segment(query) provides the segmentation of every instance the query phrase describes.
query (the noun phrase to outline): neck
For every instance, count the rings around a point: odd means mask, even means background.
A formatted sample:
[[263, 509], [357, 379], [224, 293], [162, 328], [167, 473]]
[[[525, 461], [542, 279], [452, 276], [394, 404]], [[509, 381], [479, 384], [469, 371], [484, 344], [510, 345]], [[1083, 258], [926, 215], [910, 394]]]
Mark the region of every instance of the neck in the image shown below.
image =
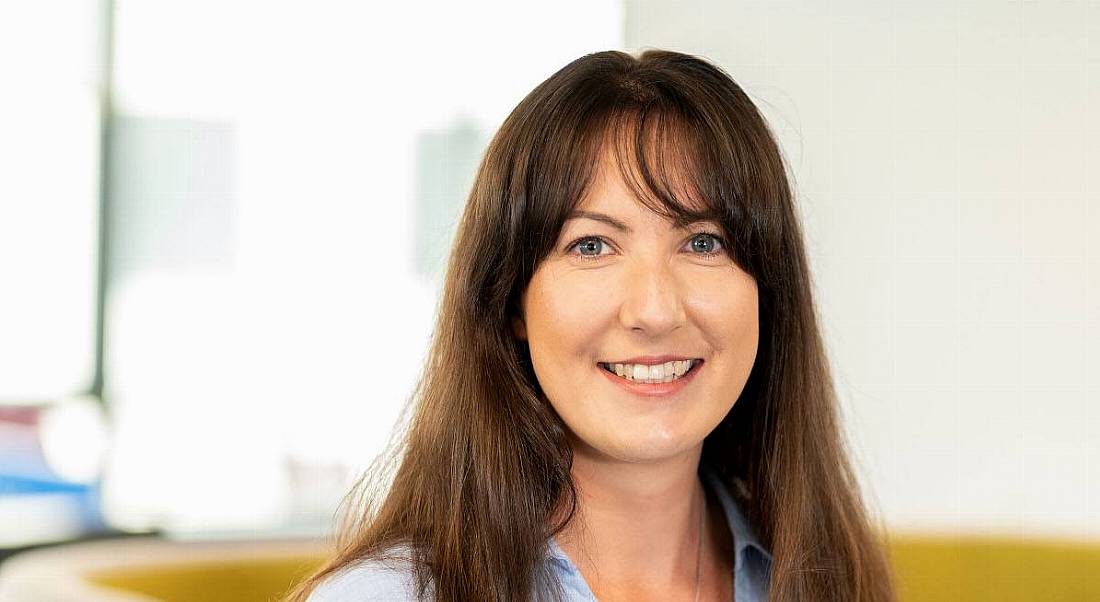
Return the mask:
[[626, 592], [632, 588], [652, 591], [691, 592], [695, 586], [700, 519], [704, 510], [705, 493], [697, 472], [702, 451], [700, 447], [678, 457], [653, 463], [624, 462], [576, 451], [572, 471], [578, 495], [578, 515], [557, 538], [560, 545], [584, 576], [595, 593], [602, 591]]

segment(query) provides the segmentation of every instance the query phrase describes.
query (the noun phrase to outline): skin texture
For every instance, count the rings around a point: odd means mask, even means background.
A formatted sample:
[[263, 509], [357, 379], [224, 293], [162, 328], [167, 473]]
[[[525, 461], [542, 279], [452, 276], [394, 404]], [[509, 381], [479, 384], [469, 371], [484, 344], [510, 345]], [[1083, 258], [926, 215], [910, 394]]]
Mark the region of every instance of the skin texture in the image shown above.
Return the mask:
[[[704, 438], [722, 421], [742, 391], [755, 360], [759, 338], [757, 286], [753, 278], [738, 267], [719, 241], [699, 233], [723, 234], [718, 225], [703, 222], [681, 229], [637, 202], [606, 154], [598, 177], [577, 209], [609, 215], [631, 228], [629, 233], [587, 217], [567, 220], [553, 251], [538, 267], [522, 297], [523, 316], [513, 323], [516, 336], [528, 342], [532, 363], [542, 389], [570, 431], [574, 449], [573, 477], [579, 493], [579, 516], [558, 539], [600, 600], [690, 599], [694, 588], [698, 522], [705, 492], [697, 474]], [[625, 391], [602, 374], [597, 362], [660, 354], [702, 358], [706, 362], [686, 387], [670, 397], [648, 398]], [[704, 541], [703, 599], [731, 599], [732, 553], [723, 547], [730, 536], [717, 506], [711, 506]], [[569, 249], [571, 242], [582, 237], [600, 237], [603, 243], [587, 238]]]

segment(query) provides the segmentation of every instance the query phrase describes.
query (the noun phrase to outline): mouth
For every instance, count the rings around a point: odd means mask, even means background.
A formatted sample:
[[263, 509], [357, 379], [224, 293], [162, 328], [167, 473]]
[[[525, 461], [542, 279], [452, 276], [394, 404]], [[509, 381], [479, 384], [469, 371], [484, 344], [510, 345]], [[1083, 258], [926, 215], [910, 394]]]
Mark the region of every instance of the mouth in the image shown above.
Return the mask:
[[680, 361], [672, 361], [657, 365], [633, 364], [625, 364], [601, 362], [596, 363], [601, 369], [619, 380], [640, 385], [653, 385], [676, 382], [686, 378], [698, 371], [704, 362], [699, 357]]

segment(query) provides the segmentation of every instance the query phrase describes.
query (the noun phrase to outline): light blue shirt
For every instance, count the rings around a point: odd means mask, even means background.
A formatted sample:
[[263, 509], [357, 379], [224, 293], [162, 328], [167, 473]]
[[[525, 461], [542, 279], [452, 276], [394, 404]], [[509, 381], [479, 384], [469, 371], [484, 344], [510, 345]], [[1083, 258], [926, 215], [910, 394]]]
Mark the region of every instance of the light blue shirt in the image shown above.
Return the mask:
[[[365, 560], [344, 569], [331, 576], [313, 591], [307, 602], [416, 602], [414, 577], [407, 564], [391, 561]], [[771, 555], [758, 541], [753, 531], [731, 495], [713, 471], [704, 465], [702, 472], [704, 483], [718, 496], [734, 541], [735, 557], [734, 580], [736, 602], [766, 602], [771, 562]], [[556, 541], [551, 539], [547, 555], [551, 572], [562, 584], [565, 602], [598, 602], [582, 575]]]

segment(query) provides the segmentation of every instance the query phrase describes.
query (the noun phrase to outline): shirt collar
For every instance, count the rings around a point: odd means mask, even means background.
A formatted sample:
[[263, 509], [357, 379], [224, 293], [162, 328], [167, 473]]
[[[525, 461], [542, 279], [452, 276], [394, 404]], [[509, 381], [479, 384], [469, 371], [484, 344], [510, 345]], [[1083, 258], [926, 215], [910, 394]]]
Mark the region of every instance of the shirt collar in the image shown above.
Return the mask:
[[765, 547], [759, 542], [754, 531], [725, 484], [715, 470], [707, 464], [703, 464], [701, 473], [705, 481], [716, 494], [724, 510], [728, 525], [734, 538], [735, 548], [735, 571], [741, 571], [748, 550], [753, 549], [763, 558], [766, 564], [770, 566], [771, 556]]
[[[754, 549], [769, 566], [771, 562], [771, 555], [759, 541], [747, 520], [739, 508], [736, 502], [719, 476], [708, 464], [702, 464], [700, 472], [706, 485], [715, 492], [725, 513], [726, 521], [732, 533], [735, 546], [735, 571], [741, 572], [748, 549]], [[550, 540], [548, 554], [550, 558], [572, 568], [572, 563], [565, 552], [560, 547], [553, 536]]]

